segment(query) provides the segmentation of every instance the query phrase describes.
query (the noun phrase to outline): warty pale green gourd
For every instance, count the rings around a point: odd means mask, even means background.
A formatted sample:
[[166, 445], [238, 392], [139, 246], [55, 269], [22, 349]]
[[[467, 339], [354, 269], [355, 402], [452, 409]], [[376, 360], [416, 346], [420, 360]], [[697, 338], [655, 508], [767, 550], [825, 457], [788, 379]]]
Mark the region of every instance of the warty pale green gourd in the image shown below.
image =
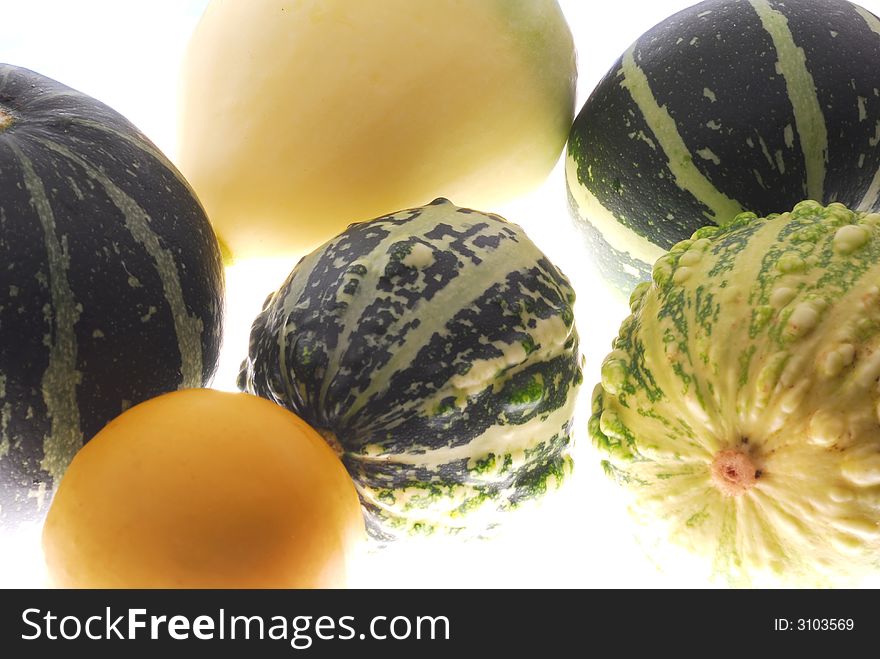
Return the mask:
[[880, 547], [880, 213], [855, 213], [840, 205], [804, 201], [789, 212], [762, 218], [743, 213], [726, 228], [706, 227], [676, 245], [654, 265], [652, 282], [639, 285], [631, 297], [632, 314], [623, 322], [611, 352], [603, 362], [601, 383], [595, 388], [589, 429], [594, 442], [605, 454], [605, 471], [632, 492], [634, 511], [664, 525], [670, 537], [713, 561], [715, 572], [741, 584], [783, 580], [790, 583], [835, 584], [878, 566]]

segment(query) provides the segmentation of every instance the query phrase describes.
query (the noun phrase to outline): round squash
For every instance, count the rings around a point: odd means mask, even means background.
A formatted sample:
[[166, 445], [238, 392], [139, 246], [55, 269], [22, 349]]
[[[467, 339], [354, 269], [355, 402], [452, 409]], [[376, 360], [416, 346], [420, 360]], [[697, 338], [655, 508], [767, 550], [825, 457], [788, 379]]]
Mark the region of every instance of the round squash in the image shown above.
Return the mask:
[[497, 515], [560, 485], [571, 469], [570, 436], [575, 400], [582, 379], [577, 335], [573, 320], [574, 292], [561, 272], [537, 249], [520, 228], [499, 217], [457, 207], [443, 198], [431, 204], [355, 225], [303, 259], [278, 291], [270, 296], [252, 328], [250, 350], [240, 375], [239, 386], [290, 408], [318, 430], [338, 452], [357, 485], [371, 535], [380, 539], [439, 531], [478, 534], [497, 523]]
[[365, 531], [355, 488], [338, 459], [316, 432], [291, 413], [259, 397], [199, 389], [170, 393], [138, 405], [111, 422], [79, 452], [61, 482], [44, 525], [43, 544], [51, 579], [62, 588], [279, 588], [344, 587], [350, 562]]
[[865, 211], [880, 209], [880, 102], [877, 62], [880, 58], [880, 20], [862, 8], [843, 0], [707, 0], [672, 16], [645, 33], [622, 55], [590, 96], [571, 128], [566, 161], [566, 175], [572, 214], [601, 272], [627, 295], [638, 282], [650, 279], [651, 264], [673, 245], [708, 223], [723, 225], [745, 210], [761, 215], [783, 212], [807, 197], [826, 204], [834, 201]]
[[29, 70], [0, 64], [0, 330], [0, 526], [42, 517], [57, 481], [78, 449], [109, 421], [131, 405], [164, 392], [205, 384], [217, 366], [223, 305], [223, 275], [217, 240], [192, 190], [168, 160], [127, 120], [100, 102]]
[[488, 207], [514, 197], [541, 183], [551, 171], [564, 145], [573, 118], [576, 71], [574, 41], [556, 0], [434, 0], [425, 3], [408, 0], [308, 0], [301, 2], [266, 0], [213, 0], [192, 36], [185, 67], [181, 107], [179, 165], [201, 198], [222, 241], [235, 258], [293, 253], [303, 255], [340, 232], [353, 220], [366, 220], [395, 209], [424, 204], [442, 194], [477, 207]]
[[642, 517], [660, 521], [670, 537], [712, 562], [715, 573], [737, 584], [839, 585], [876, 568], [880, 542], [880, 387], [880, 214], [855, 213], [836, 203], [827, 207], [805, 200], [791, 211], [764, 219], [744, 213], [724, 228], [702, 228], [655, 263], [652, 283], [639, 284], [632, 296], [632, 309], [602, 367], [602, 380], [594, 393], [590, 432], [597, 446], [606, 453], [605, 471], [632, 491], [635, 509]]

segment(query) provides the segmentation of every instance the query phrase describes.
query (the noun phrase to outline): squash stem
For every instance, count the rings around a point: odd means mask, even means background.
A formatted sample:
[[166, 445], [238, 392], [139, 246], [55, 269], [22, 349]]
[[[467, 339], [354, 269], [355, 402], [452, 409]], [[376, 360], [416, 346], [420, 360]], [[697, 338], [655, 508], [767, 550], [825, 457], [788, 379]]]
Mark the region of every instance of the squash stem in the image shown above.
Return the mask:
[[710, 471], [712, 480], [716, 487], [724, 494], [730, 496], [738, 496], [749, 490], [757, 481], [762, 473], [756, 467], [750, 455], [740, 450], [728, 449], [717, 453], [712, 463]]
[[345, 453], [345, 450], [342, 445], [338, 440], [333, 432], [327, 429], [317, 429], [318, 432], [333, 450], [341, 461]]
[[0, 134], [6, 130], [14, 123], [14, 119], [11, 113], [7, 111], [2, 107], [0, 107]]

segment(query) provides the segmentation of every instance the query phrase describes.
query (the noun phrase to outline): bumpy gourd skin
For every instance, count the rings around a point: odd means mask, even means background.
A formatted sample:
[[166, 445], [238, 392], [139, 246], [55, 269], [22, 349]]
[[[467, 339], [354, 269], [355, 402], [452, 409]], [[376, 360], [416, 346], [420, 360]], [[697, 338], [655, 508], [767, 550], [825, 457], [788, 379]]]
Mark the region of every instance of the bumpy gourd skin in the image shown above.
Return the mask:
[[664, 521], [671, 537], [713, 560], [715, 570], [736, 584], [763, 583], [766, 577], [791, 583], [834, 585], [878, 566], [880, 551], [880, 214], [855, 213], [840, 205], [803, 201], [790, 212], [761, 218], [744, 213], [726, 228], [702, 228], [655, 263], [652, 283], [642, 283], [631, 296], [631, 311], [602, 366], [602, 381], [594, 391], [590, 431], [595, 444], [608, 455], [603, 464], [607, 473], [632, 490], [636, 512]]

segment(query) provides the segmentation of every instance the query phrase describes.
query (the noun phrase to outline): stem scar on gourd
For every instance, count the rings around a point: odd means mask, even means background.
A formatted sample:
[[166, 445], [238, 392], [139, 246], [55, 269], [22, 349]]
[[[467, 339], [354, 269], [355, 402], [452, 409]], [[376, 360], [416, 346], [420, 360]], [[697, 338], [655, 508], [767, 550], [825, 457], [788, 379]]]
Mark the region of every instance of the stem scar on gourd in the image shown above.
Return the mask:
[[345, 454], [345, 449], [332, 431], [324, 429], [317, 429], [317, 431], [330, 446], [339, 458], [342, 459]]
[[711, 478], [716, 487], [724, 494], [730, 496], [738, 496], [750, 489], [762, 475], [762, 471], [756, 468], [750, 456], [743, 451], [735, 449], [726, 449], [717, 453], [710, 467]]
[[0, 105], [0, 133], [1, 133], [10, 127], [14, 123], [14, 119], [13, 115], [6, 110]]

